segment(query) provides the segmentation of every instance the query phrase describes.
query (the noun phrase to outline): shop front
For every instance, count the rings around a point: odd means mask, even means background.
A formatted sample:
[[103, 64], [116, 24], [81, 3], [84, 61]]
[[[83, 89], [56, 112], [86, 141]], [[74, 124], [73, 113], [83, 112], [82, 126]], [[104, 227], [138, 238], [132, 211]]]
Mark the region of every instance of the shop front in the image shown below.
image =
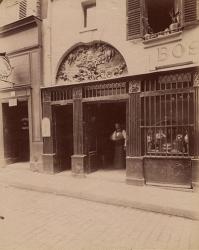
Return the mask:
[[[114, 144], [111, 140], [111, 135], [115, 128], [115, 123], [119, 123], [122, 129], [126, 130], [127, 111], [128, 101], [128, 84], [123, 78], [127, 73], [127, 67], [123, 57], [117, 50], [110, 45], [102, 42], [94, 42], [92, 43], [79, 45], [66, 54], [60, 64], [56, 77], [56, 85], [42, 88], [43, 118], [43, 126], [44, 152], [43, 157], [44, 167], [44, 171], [51, 172], [58, 172], [63, 170], [72, 169], [73, 174], [81, 174], [93, 172], [100, 168], [115, 169], [114, 158]], [[125, 168], [125, 150], [122, 151], [123, 163], [120, 167]], [[65, 131], [69, 131], [67, 137]], [[61, 168], [59, 165], [62, 160]], [[49, 133], [45, 132], [49, 129]]]
[[[43, 126], [44, 152], [43, 156], [44, 164], [44, 170], [48, 172], [59, 172], [64, 170], [71, 169], [74, 174], [80, 174], [89, 173], [101, 169], [113, 169], [117, 168], [114, 163], [114, 145], [111, 136], [115, 128], [115, 123], [119, 123], [124, 131], [127, 129], [128, 92], [128, 84], [122, 79], [117, 79], [117, 83], [113, 80], [75, 85], [76, 86], [59, 86], [42, 89], [43, 111]], [[124, 164], [118, 168], [125, 168], [125, 156], [124, 159]]]
[[140, 85], [138, 89], [140, 98], [140, 114], [139, 129], [141, 146], [139, 147], [140, 155], [133, 154], [127, 157], [127, 181], [134, 183], [177, 187], [192, 188], [194, 181], [197, 177], [198, 141], [198, 70], [194, 68], [180, 70], [170, 71], [140, 76]]
[[1, 94], [1, 104], [1, 108], [2, 136], [3, 134], [2, 141], [2, 165], [9, 164], [17, 162], [26, 162], [30, 161], [30, 136], [31, 130], [30, 132], [31, 127], [30, 120], [31, 111], [30, 96], [30, 88], [22, 88], [24, 89], [17, 90], [11, 92], [13, 96], [10, 98], [10, 91], [7, 91]]
[[109, 45], [99, 43], [79, 47], [70, 52], [61, 63], [57, 74], [56, 85], [42, 88], [43, 119], [42, 123], [43, 147], [43, 167], [45, 172], [53, 173], [70, 169], [74, 175], [84, 175], [100, 169], [117, 169], [115, 158], [115, 145], [111, 139], [116, 123], [120, 125], [121, 130], [125, 131], [124, 164], [119, 167], [125, 169], [127, 183], [139, 185], [156, 185], [189, 188], [197, 181], [199, 148], [198, 143], [198, 68], [192, 68], [184, 69], [133, 76], [127, 76], [127, 67], [121, 55]]
[[[41, 20], [33, 16], [28, 16], [28, 17], [12, 22], [0, 27], [0, 38], [3, 51], [7, 51], [0, 54], [0, 125], [0, 166], [5, 166], [10, 163], [27, 161], [30, 162], [30, 167], [35, 171], [40, 169], [41, 163], [42, 139], [41, 134], [40, 123], [41, 119], [40, 98], [41, 70], [41, 28]], [[28, 34], [27, 39], [23, 38]]]

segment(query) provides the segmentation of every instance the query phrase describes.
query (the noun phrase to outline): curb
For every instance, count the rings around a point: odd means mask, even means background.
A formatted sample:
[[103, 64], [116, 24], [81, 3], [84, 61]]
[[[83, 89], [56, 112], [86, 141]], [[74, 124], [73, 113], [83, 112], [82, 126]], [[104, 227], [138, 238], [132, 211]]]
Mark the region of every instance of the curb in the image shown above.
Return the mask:
[[99, 195], [87, 194], [79, 192], [72, 192], [60, 189], [51, 188], [47, 187], [42, 187], [31, 185], [24, 184], [20, 183], [16, 183], [0, 182], [5, 186], [9, 186], [15, 188], [43, 193], [56, 195], [69, 197], [71, 198], [80, 199], [92, 202], [103, 203], [101, 204], [111, 205], [130, 208], [135, 209], [143, 210], [143, 211], [159, 213], [167, 215], [181, 217], [193, 220], [199, 220], [199, 211], [190, 210], [186, 209], [182, 209], [169, 206], [163, 206], [155, 204], [143, 202], [132, 201], [125, 199], [118, 199], [110, 197], [106, 197]]

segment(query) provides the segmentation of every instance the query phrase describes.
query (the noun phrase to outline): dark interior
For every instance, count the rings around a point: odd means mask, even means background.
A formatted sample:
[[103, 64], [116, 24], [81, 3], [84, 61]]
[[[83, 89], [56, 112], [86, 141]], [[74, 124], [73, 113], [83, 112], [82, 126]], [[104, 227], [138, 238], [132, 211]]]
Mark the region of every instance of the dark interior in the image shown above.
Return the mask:
[[163, 31], [167, 28], [168, 28], [172, 21], [170, 16], [169, 13], [174, 7], [174, 0], [146, 0], [147, 10], [149, 24], [151, 27], [153, 31], [153, 33], [157, 33], [158, 32]]
[[114, 123], [120, 123], [121, 127], [126, 130], [126, 102], [114, 102], [112, 103], [105, 103], [91, 104], [87, 104], [87, 126], [88, 128], [85, 136], [86, 136], [88, 151], [95, 151], [96, 149], [98, 162], [97, 164], [99, 168], [114, 168], [113, 161], [114, 145], [110, 138], [111, 134], [114, 132], [115, 128]]
[[22, 101], [24, 102], [19, 102], [18, 101], [17, 106], [11, 106], [10, 108], [8, 103], [4, 103], [2, 107], [3, 107], [3, 123], [4, 139], [5, 157], [9, 162], [28, 161], [30, 160], [29, 136], [28, 115], [28, 105], [27, 101]]
[[71, 156], [73, 153], [73, 110], [72, 105], [67, 105], [63, 106], [53, 106], [53, 114], [54, 136], [54, 146], [56, 155], [55, 156], [55, 167], [57, 172], [63, 171], [69, 169], [71, 169]]

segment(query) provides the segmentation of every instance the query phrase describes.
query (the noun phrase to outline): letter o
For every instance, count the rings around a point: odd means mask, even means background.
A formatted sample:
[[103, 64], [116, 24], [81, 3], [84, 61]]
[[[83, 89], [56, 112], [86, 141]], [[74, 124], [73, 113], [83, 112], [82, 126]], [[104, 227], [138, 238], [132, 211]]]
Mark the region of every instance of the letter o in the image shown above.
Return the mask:
[[172, 53], [172, 55], [176, 58], [181, 58], [185, 52], [185, 49], [183, 45], [182, 44], [178, 44], [173, 48]]

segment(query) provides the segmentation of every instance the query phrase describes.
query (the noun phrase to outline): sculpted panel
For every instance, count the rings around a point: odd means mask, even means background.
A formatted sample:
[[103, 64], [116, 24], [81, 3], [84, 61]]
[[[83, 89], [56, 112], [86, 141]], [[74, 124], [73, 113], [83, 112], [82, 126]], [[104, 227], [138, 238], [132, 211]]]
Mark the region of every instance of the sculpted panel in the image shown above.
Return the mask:
[[117, 77], [122, 76], [127, 74], [127, 67], [123, 57], [117, 50], [110, 46], [106, 44], [102, 43], [96, 43], [91, 45], [83, 45], [79, 46], [73, 50], [70, 54], [68, 54], [61, 64], [58, 71], [56, 79], [58, 84], [65, 83], [80, 82], [87, 81], [108, 79]]

